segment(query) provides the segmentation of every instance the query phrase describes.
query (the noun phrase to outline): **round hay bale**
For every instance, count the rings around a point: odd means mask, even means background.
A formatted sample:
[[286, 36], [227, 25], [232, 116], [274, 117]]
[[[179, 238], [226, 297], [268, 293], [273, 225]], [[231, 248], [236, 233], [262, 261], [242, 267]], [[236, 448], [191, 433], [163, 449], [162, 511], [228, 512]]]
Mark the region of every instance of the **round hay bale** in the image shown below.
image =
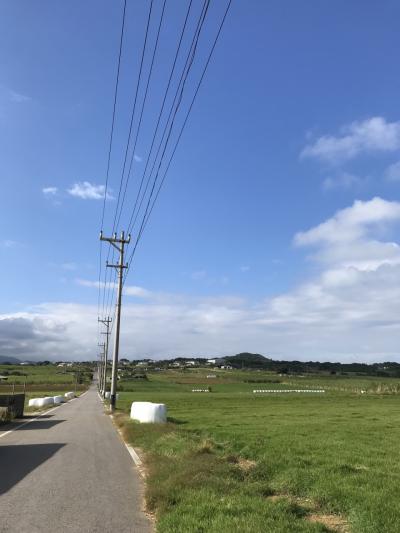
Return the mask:
[[142, 423], [167, 423], [167, 409], [165, 404], [158, 404], [150, 402], [133, 402], [131, 406], [131, 410], [130, 415], [131, 419], [136, 420]]
[[54, 404], [60, 404], [65, 402], [64, 396], [60, 395], [57, 395], [53, 397]]

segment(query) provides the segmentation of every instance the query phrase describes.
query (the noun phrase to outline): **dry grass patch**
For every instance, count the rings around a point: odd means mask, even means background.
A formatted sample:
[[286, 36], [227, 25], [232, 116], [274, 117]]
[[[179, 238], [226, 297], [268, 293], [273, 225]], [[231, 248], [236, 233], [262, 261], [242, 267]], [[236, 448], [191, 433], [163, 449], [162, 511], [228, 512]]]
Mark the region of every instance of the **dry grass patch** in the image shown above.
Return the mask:
[[338, 533], [349, 533], [350, 529], [347, 521], [343, 518], [337, 515], [329, 514], [320, 514], [314, 513], [306, 516], [306, 520], [313, 523], [318, 523], [323, 525], [331, 531]]
[[267, 496], [268, 501], [277, 502], [284, 500], [289, 501], [303, 509], [305, 513], [304, 516], [305, 520], [309, 522], [321, 524], [329, 530], [329, 531], [337, 533], [349, 533], [350, 531], [349, 525], [346, 519], [339, 515], [317, 512], [318, 507], [311, 498], [298, 497], [288, 494], [275, 494]]

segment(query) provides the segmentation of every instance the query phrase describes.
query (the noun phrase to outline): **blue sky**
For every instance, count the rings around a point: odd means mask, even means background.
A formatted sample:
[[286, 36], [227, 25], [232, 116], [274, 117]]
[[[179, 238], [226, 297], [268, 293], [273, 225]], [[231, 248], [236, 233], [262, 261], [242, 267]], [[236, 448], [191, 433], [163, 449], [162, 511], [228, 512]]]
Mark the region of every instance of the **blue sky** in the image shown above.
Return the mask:
[[[281, 358], [360, 360], [397, 359], [399, 327], [394, 321], [398, 281], [397, 240], [400, 175], [400, 122], [398, 107], [400, 80], [394, 57], [400, 45], [397, 24], [400, 12], [399, 2], [267, 2], [234, 0], [220, 39], [161, 194], [130, 271], [123, 328], [124, 353], [129, 357], [178, 355], [227, 354], [246, 349]], [[0, 22], [0, 177], [1, 181], [0, 244], [2, 289], [0, 293], [0, 353], [36, 357], [94, 357], [97, 343], [97, 279], [102, 187], [105, 180], [122, 3], [105, 1], [34, 2], [22, 1], [2, 4]], [[149, 2], [128, 1], [110, 178], [110, 195], [117, 196], [132, 99]], [[135, 181], [142, 171], [187, 4], [168, 1], [137, 149], [132, 186], [128, 191], [121, 229], [127, 224], [135, 196]], [[200, 67], [223, 12], [224, 3], [212, 3], [192, 78], [199, 77]], [[110, 232], [116, 199], [107, 200], [104, 231]], [[162, 2], [154, 0], [154, 17], [160, 13]], [[200, 2], [193, 0], [193, 13], [200, 10]], [[311, 232], [328, 220], [317, 235]], [[341, 237], [327, 235], [330, 227]]]

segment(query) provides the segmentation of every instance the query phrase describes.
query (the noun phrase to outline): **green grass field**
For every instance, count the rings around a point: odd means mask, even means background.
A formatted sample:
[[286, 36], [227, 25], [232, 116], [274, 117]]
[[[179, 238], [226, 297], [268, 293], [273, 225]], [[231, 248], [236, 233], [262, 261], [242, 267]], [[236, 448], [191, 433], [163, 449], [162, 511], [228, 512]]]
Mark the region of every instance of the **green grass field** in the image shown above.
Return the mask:
[[[148, 382], [122, 382], [119, 408], [127, 413], [133, 400], [167, 403], [170, 422], [165, 425], [146, 425], [120, 420], [127, 438], [147, 454], [147, 506], [157, 515], [159, 532], [285, 532], [346, 531], [362, 533], [398, 532], [400, 528], [400, 450], [400, 411], [399, 380], [374, 378], [331, 377], [293, 378], [255, 372], [234, 372], [216, 373], [217, 379], [207, 379], [203, 371], [150, 374]], [[313, 388], [319, 385], [327, 389], [325, 394], [291, 394], [256, 396], [251, 390], [261, 388]], [[212, 393], [192, 393], [191, 389], [211, 385]]]
[[[8, 380], [0, 382], [0, 393], [9, 394], [13, 392], [18, 393], [25, 392], [25, 410], [27, 413], [33, 410], [28, 407], [29, 399], [44, 396], [52, 396], [75, 390], [78, 394], [87, 389], [90, 382], [90, 369], [86, 368], [74, 367], [66, 369], [61, 368], [54, 365], [0, 365], [0, 375], [7, 375]], [[76, 379], [77, 373], [79, 371], [79, 380]]]

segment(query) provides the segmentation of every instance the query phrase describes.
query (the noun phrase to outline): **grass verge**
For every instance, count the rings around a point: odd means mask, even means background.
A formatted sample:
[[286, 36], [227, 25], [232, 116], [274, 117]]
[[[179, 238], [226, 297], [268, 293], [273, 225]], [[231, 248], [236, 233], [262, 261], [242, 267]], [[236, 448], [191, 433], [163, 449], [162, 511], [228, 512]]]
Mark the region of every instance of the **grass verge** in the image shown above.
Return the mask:
[[231, 452], [226, 446], [197, 432], [186, 430], [171, 422], [166, 425], [133, 423], [126, 415], [119, 414], [114, 418], [126, 441], [145, 450], [144, 459], [146, 475], [146, 497], [147, 509], [157, 517], [157, 531], [161, 533], [180, 532], [270, 532], [349, 532], [346, 519], [336, 514], [323, 513], [318, 504], [282, 494], [276, 495], [262, 465]]

